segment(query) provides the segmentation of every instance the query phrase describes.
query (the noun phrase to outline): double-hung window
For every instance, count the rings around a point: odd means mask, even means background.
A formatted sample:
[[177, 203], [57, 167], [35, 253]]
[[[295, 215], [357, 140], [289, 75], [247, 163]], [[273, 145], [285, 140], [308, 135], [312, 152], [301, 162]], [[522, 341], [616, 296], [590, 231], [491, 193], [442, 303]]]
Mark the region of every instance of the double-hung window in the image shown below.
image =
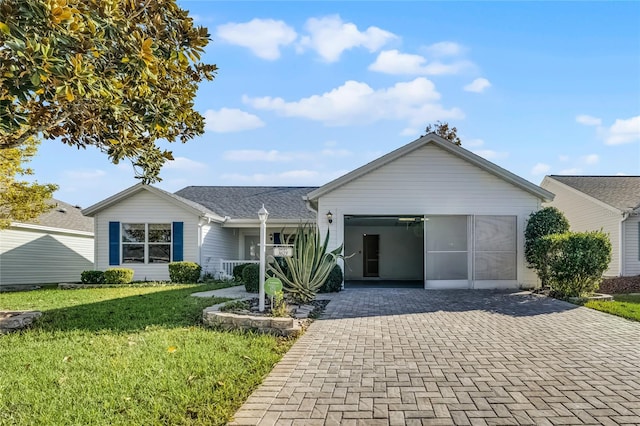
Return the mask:
[[140, 223], [123, 223], [121, 236], [122, 254], [122, 263], [169, 263], [171, 258], [172, 227], [170, 223], [162, 224]]

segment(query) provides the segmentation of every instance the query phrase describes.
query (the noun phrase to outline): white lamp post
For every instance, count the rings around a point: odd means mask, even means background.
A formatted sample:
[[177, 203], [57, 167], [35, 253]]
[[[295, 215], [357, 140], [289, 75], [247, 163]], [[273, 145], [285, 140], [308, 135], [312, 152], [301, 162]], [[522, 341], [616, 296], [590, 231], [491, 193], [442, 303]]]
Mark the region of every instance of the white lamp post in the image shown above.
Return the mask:
[[265, 291], [264, 286], [265, 280], [266, 258], [266, 222], [268, 217], [268, 213], [263, 204], [261, 208], [258, 212], [258, 216], [260, 221], [260, 246], [259, 287], [259, 311], [263, 312], [265, 308]]

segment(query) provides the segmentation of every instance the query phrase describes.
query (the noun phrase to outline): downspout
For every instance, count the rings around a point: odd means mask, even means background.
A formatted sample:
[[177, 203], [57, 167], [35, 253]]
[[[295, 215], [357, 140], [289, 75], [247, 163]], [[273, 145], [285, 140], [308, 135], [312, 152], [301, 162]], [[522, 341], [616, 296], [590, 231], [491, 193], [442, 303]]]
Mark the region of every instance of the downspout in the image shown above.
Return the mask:
[[622, 213], [622, 218], [619, 225], [619, 251], [618, 249], [619, 257], [619, 276], [624, 276], [624, 265], [625, 267], [624, 258], [624, 244], [625, 240], [624, 225], [625, 220], [630, 216], [631, 212], [630, 211], [626, 211]]

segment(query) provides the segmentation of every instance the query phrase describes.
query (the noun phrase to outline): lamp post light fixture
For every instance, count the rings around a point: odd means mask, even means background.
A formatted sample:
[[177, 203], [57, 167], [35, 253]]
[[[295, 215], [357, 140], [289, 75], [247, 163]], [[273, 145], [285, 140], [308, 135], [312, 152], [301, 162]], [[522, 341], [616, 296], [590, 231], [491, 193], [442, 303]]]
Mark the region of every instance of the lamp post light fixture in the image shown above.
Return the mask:
[[258, 216], [260, 221], [260, 248], [259, 281], [259, 311], [263, 312], [265, 308], [265, 291], [264, 286], [265, 280], [266, 258], [266, 222], [269, 214], [263, 204], [261, 208], [258, 212]]
[[328, 211], [326, 215], [328, 223], [331, 224], [333, 221], [333, 215], [331, 211]]

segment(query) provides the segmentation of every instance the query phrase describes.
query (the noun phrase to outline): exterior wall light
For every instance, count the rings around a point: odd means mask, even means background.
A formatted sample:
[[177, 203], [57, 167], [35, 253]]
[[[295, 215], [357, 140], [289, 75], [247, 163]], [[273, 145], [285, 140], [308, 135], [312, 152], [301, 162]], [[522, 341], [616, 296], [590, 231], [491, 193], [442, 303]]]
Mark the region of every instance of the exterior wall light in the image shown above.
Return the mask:
[[333, 215], [331, 211], [328, 211], [326, 215], [328, 223], [331, 224], [333, 221]]

